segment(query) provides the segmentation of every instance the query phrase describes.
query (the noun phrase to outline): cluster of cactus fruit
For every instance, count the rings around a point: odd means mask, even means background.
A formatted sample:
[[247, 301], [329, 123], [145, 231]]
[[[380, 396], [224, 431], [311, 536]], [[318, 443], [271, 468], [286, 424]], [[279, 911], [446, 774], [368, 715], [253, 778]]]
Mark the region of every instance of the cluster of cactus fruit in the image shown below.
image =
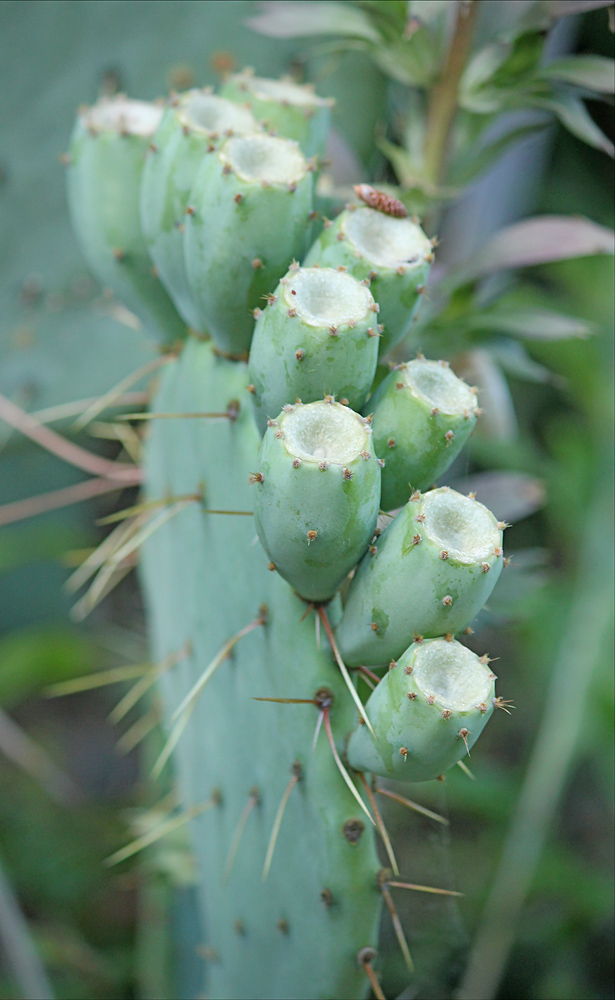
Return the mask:
[[[240, 74], [224, 83], [219, 95], [197, 89], [154, 105], [117, 96], [80, 111], [67, 161], [69, 200], [74, 227], [93, 272], [156, 334], [167, 357], [152, 398], [144, 451], [144, 499], [153, 514], [139, 560], [168, 738], [160, 767], [172, 750], [181, 800], [192, 813], [191, 837], [198, 864], [208, 997], [362, 997], [371, 988], [380, 997], [377, 950], [382, 902], [394, 912], [391, 879], [401, 877], [377, 804], [381, 778], [414, 783], [436, 778], [467, 754], [498, 704], [488, 658], [478, 656], [457, 640], [487, 600], [503, 567], [502, 525], [478, 500], [434, 484], [460, 452], [478, 417], [475, 393], [443, 362], [418, 357], [383, 374], [380, 362], [397, 344], [414, 348], [412, 329], [433, 256], [433, 244], [398, 201], [365, 185], [334, 221], [319, 220], [314, 208], [314, 181], [327, 132], [331, 104], [306, 86]], [[391, 867], [382, 868], [372, 830], [381, 834]], [[321, 234], [309, 247], [315, 223]]]

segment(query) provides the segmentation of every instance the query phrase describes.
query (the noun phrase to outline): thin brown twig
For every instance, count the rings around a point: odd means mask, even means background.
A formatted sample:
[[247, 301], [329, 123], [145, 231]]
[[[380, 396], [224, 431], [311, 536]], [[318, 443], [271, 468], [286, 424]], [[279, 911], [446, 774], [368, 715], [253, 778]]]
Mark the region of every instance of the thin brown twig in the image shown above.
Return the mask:
[[63, 508], [108, 493], [139, 485], [142, 478], [140, 469], [131, 465], [131, 477], [127, 476], [120, 481], [106, 477], [91, 478], [71, 486], [0, 506], [0, 526], [17, 522], [49, 511]]
[[0, 393], [0, 418], [31, 440], [69, 464], [94, 475], [116, 480], [133, 480], [135, 467], [131, 464], [122, 465], [96, 455], [64, 438], [48, 427], [42, 425], [27, 412]]

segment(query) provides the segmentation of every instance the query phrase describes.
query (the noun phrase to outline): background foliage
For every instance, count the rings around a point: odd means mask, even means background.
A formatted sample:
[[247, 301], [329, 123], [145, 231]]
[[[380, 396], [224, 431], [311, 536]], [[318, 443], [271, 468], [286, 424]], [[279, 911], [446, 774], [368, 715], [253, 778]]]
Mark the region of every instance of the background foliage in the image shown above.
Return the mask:
[[[507, 535], [508, 550], [524, 550], [481, 622], [480, 645], [501, 658], [501, 686], [517, 712], [491, 725], [472, 759], [473, 783], [460, 772], [416, 790], [421, 802], [451, 816], [450, 834], [388, 810], [417, 881], [444, 880], [466, 894], [461, 903], [410, 901], [404, 918], [417, 959], [418, 977], [408, 997], [450, 996], [458, 981], [472, 940], [484, 943], [489, 967], [491, 933], [520, 905], [515, 942], [497, 996], [538, 998], [606, 998], [612, 995], [612, 493], [613, 274], [611, 258], [593, 256], [527, 269], [516, 283], [474, 288], [462, 266], [498, 225], [530, 212], [582, 215], [609, 227], [613, 221], [611, 170], [604, 152], [613, 137], [611, 113], [590, 99], [597, 89], [596, 63], [586, 62], [582, 81], [543, 71], [534, 37], [521, 32], [493, 43], [466, 83], [461, 128], [472, 131], [477, 147], [444, 178], [417, 160], [415, 143], [441, 42], [436, 19], [408, 34], [424, 60], [411, 59], [397, 40], [408, 30], [404, 3], [310, 4], [308, 35], [326, 9], [338, 8], [350, 46], [324, 24], [321, 39], [294, 37], [302, 26], [299, 11], [278, 37], [251, 32], [273, 11], [247, 2], [63, 2], [0, 3], [0, 118], [0, 393], [72, 435], [75, 413], [56, 406], [97, 396], [154, 357], [153, 347], [89, 278], [69, 228], [60, 162], [77, 104], [119, 87], [146, 99], [175, 87], [216, 82], [219, 71], [249, 63], [266, 76], [287, 71], [305, 75], [338, 100], [335, 141], [324, 203], [336, 204], [352, 179], [402, 184], [409, 204], [436, 223], [436, 201], [459, 193], [507, 142], [488, 133], [494, 108], [515, 108], [522, 96], [510, 92], [507, 67], [526, 65], [522, 106], [532, 103], [539, 117], [509, 124], [522, 140], [437, 226], [443, 240], [437, 259], [459, 267], [456, 289], [441, 314], [435, 299], [425, 344], [427, 353], [457, 355], [490, 346], [490, 434], [477, 434], [456, 472], [458, 479], [500, 469], [525, 475], [525, 514]], [[83, 625], [69, 624], [70, 596], [61, 588], [70, 571], [101, 537], [92, 521], [125, 503], [126, 497], [48, 514], [0, 529], [0, 856], [2, 915], [15, 895], [58, 997], [194, 996], [199, 978], [198, 934], [189, 887], [194, 874], [182, 832], [123, 867], [108, 871], [101, 862], [133, 832], [153, 821], [147, 811], [165, 790], [151, 791], [142, 779], [144, 755], [116, 753], [117, 731], [105, 720], [114, 698], [103, 689], [52, 701], [40, 697], [49, 684], [147, 658], [140, 599], [129, 577]], [[75, 483], [80, 475], [0, 425], [1, 504]], [[607, 11], [598, 8], [570, 26], [557, 44], [591, 58], [613, 54]], [[554, 824], [547, 821], [544, 851], [534, 825], [518, 820], [519, 794], [527, 796], [538, 825], [561, 766], [568, 768]], [[407, 981], [387, 924], [386, 995], [399, 995]], [[106, 413], [77, 438], [112, 455], [117, 450]], [[536, 309], [574, 320], [565, 339], [537, 337]], [[0, 998], [20, 994], [13, 963], [0, 963]], [[540, 856], [525, 899], [518, 891], [534, 848]], [[506, 36], [506, 5], [489, 0], [496, 26]], [[544, 132], [544, 111], [554, 112], [561, 124]], [[514, 3], [527, 12], [557, 7]], [[505, 185], [519, 189], [516, 199], [501, 194]]]

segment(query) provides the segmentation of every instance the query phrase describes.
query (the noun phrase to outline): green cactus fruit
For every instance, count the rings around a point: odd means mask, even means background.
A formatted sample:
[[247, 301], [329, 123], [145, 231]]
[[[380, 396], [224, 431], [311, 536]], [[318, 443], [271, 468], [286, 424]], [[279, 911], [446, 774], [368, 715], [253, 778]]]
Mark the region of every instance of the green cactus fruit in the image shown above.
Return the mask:
[[302, 597], [310, 601], [325, 601], [331, 598], [348, 573], [357, 563], [372, 540], [376, 526], [380, 499], [380, 467], [371, 447], [369, 425], [358, 414], [331, 399], [323, 401], [286, 406], [277, 419], [270, 422], [261, 447], [258, 472], [252, 477], [255, 484], [254, 515], [259, 539], [278, 571]]
[[231, 138], [204, 158], [190, 194], [184, 244], [188, 281], [201, 327], [208, 330], [220, 350], [231, 355], [244, 355], [249, 349], [254, 323], [253, 311], [275, 287], [293, 259], [302, 255], [309, 230], [313, 191], [313, 180], [310, 166], [295, 142], [262, 134]]
[[380, 321], [383, 327], [379, 355], [384, 356], [407, 334], [416, 315], [433, 257], [433, 246], [418, 224], [407, 218], [396, 218], [371, 208], [345, 209], [333, 222], [327, 221], [321, 234], [309, 251], [305, 260], [305, 266], [319, 265], [332, 267], [345, 266], [352, 275], [359, 279], [371, 278], [370, 289], [380, 306]]
[[280, 135], [297, 141], [307, 157], [323, 154], [330, 122], [330, 114], [334, 101], [330, 98], [319, 97], [310, 85], [300, 85], [289, 79], [277, 80], [257, 77], [248, 69], [227, 79], [220, 92], [223, 97], [245, 104], [264, 127]]
[[297, 397], [307, 404], [330, 394], [343, 398], [354, 410], [359, 410], [367, 398], [376, 369], [379, 337], [374, 336], [377, 306], [368, 288], [346, 273], [327, 268], [301, 268], [293, 266], [270, 297], [268, 305], [258, 317], [251, 348], [249, 372], [255, 390], [254, 399], [264, 417], [277, 415], [284, 404], [293, 403]]
[[[203, 929], [204, 977], [201, 994], [217, 998], [363, 998], [369, 983], [356, 958], [360, 948], [377, 945], [382, 897], [377, 887], [378, 861], [371, 823], [342, 779], [325, 732], [328, 723], [339, 755], [346, 735], [356, 725], [356, 708], [324, 641], [319, 644], [313, 616], [280, 575], [268, 571], [261, 547], [253, 544], [252, 517], [217, 516], [206, 509], [250, 510], [256, 488], [248, 483], [249, 472], [257, 467], [260, 439], [248, 405], [241, 405], [236, 419], [211, 422], [188, 419], [154, 421], [145, 446], [146, 499], [205, 492], [205, 503], [191, 503], [146, 538], [140, 562], [156, 662], [190, 645], [188, 658], [160, 677], [166, 724], [218, 653], [268, 606], [267, 620], [240, 639], [199, 696], [173, 755], [183, 809], [195, 808], [214, 799], [215, 805], [189, 824], [199, 872], [197, 889]], [[246, 365], [216, 356], [211, 343], [189, 338], [179, 359], [163, 368], [153, 411], [188, 413], [226, 410], [230, 401], [248, 402]], [[276, 704], [254, 698], [313, 699], [315, 704]], [[324, 721], [313, 749], [318, 718]], [[327, 721], [320, 715], [328, 704]]]
[[67, 181], [68, 199], [73, 227], [92, 272], [104, 286], [110, 288], [118, 298], [164, 341], [171, 342], [185, 335], [185, 326], [155, 273], [144, 241], [139, 218], [139, 190], [146, 151], [160, 122], [163, 110], [159, 105], [118, 97], [100, 100], [96, 105], [80, 111], [73, 131], [67, 163]]
[[183, 235], [190, 192], [200, 165], [206, 153], [230, 134], [247, 134], [257, 131], [258, 127], [249, 110], [204, 90], [195, 89], [172, 98], [149, 148], [141, 184], [141, 223], [147, 246], [160, 278], [187, 324], [201, 333], [198, 314], [193, 304], [186, 275]]
[[401, 781], [420, 782], [436, 778], [462, 758], [477, 740], [494, 709], [495, 676], [489, 669], [487, 657], [480, 658], [455, 640], [434, 639], [410, 646], [377, 685], [365, 706], [376, 735], [375, 740], [365, 726], [358, 726], [348, 742], [347, 757], [352, 768]]
[[391, 371], [370, 399], [366, 408], [373, 414], [373, 441], [377, 454], [386, 461], [382, 479], [382, 509], [391, 510], [405, 504], [414, 489], [423, 490], [433, 485], [457, 456], [474, 429], [478, 413], [474, 391], [453, 373], [446, 363], [418, 358]]
[[351, 584], [343, 617], [337, 630], [337, 642], [344, 660], [351, 665], [378, 665], [400, 656], [416, 636], [429, 638], [458, 633], [468, 625], [491, 594], [502, 568], [502, 525], [484, 505], [444, 487], [421, 495], [418, 491], [384, 531], [370, 552], [365, 555]]

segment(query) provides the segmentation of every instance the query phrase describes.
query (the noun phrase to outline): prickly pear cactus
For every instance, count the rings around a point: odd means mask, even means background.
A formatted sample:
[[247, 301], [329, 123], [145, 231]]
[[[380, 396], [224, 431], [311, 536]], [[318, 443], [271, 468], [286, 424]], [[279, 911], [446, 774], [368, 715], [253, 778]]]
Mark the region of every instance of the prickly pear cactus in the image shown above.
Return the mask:
[[[131, 219], [135, 246], [148, 247], [159, 271], [140, 269], [196, 326], [171, 354], [150, 407], [144, 462], [144, 500], [151, 517], [142, 548], [141, 569], [168, 738], [154, 773], [172, 756], [199, 866], [207, 996], [215, 998], [348, 998], [382, 994], [375, 968], [382, 901], [395, 910], [375, 845], [379, 833], [396, 876], [397, 864], [377, 806], [378, 776], [409, 782], [431, 780], [461, 759], [477, 739], [497, 702], [490, 666], [456, 640], [489, 596], [502, 566], [502, 527], [485, 507], [444, 487], [419, 492], [444, 472], [467, 438], [478, 415], [474, 393], [444, 365], [420, 358], [396, 369], [370, 397], [377, 359], [408, 332], [433, 255], [432, 244], [396, 201], [360, 186], [364, 204], [349, 207], [315, 242], [302, 266], [312, 215], [312, 174], [305, 156], [321, 145], [328, 104], [298, 86], [240, 76], [226, 86], [223, 100], [193, 92], [172, 100], [142, 152], [149, 158], [139, 193], [135, 158], [128, 177], [122, 156], [100, 156], [143, 133], [146, 114], [121, 97], [89, 115], [98, 125], [89, 158], [75, 157], [70, 203], [85, 250], [116, 270], [112, 227]], [[132, 284], [150, 307], [156, 298], [144, 285]]]

